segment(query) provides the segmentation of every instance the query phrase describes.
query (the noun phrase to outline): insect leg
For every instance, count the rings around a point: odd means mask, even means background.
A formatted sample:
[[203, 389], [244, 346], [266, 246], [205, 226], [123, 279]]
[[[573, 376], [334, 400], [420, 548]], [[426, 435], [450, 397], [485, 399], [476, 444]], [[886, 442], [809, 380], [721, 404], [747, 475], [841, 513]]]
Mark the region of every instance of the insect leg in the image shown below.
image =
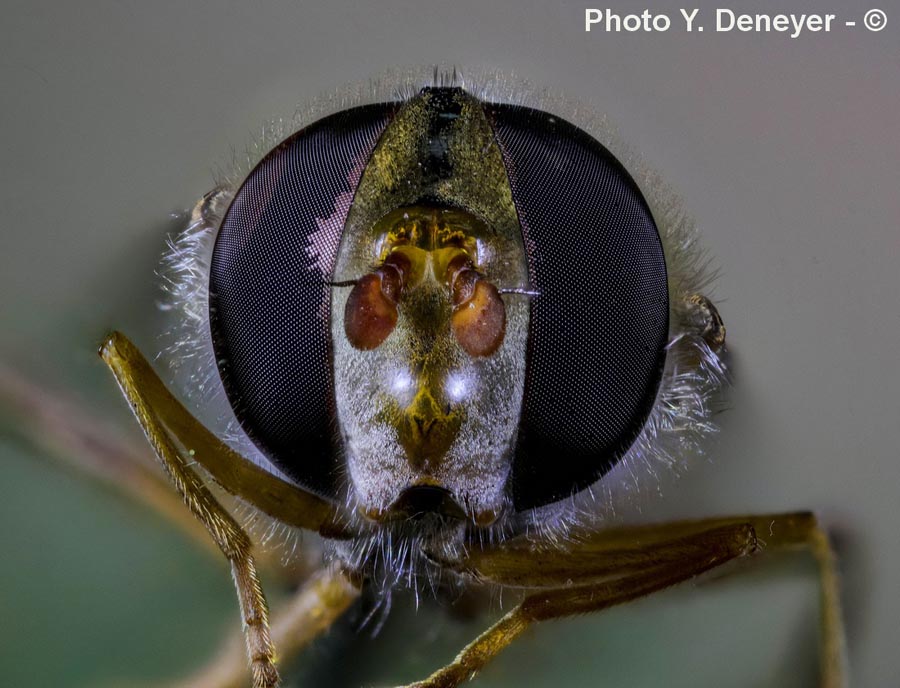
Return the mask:
[[761, 551], [768, 552], [804, 548], [810, 551], [818, 564], [820, 589], [821, 664], [820, 673], [820, 684], [822, 688], [841, 688], [847, 684], [846, 668], [847, 664], [840, 589], [834, 553], [828, 535], [818, 523], [815, 515], [809, 512], [761, 515], [714, 519], [713, 523], [747, 522], [752, 524], [758, 535]]
[[146, 362], [124, 337], [114, 335], [101, 350], [101, 355], [113, 371], [122, 390], [169, 477], [192, 513], [201, 521], [230, 563], [243, 619], [246, 645], [252, 671], [254, 688], [272, 688], [278, 684], [279, 678], [274, 661], [274, 650], [269, 634], [267, 605], [256, 571], [249, 538], [235, 520], [217, 501], [198, 475], [188, 467], [165, 428], [165, 424], [142, 390], [148, 386], [153, 393], [153, 381], [161, 385]]
[[[682, 582], [755, 550], [758, 544], [752, 526], [742, 523], [701, 532], [693, 537], [691, 544], [704, 544], [695, 555], [646, 569], [642, 572], [591, 584], [563, 588], [555, 587], [528, 594], [522, 602], [461, 651], [453, 661], [423, 681], [412, 684], [406, 688], [451, 688], [474, 677], [488, 662], [532, 625], [539, 621], [597, 611], [642, 597]], [[532, 555], [521, 560], [522, 567], [533, 566], [538, 559]], [[578, 580], [582, 571], [570, 570], [566, 580]], [[567, 581], [557, 581], [555, 585], [564, 585]]]
[[602, 530], [577, 536], [569, 549], [535, 556], [541, 550], [525, 538], [516, 538], [492, 549], [470, 550], [470, 557], [455, 569], [485, 581], [513, 587], [544, 589], [526, 596], [523, 602], [462, 651], [452, 663], [415, 686], [419, 688], [454, 686], [470, 677], [536, 621], [599, 610], [641, 597], [678, 583], [737, 558], [761, 551], [771, 552], [802, 547], [809, 548], [819, 563], [822, 605], [822, 650], [821, 685], [825, 688], [839, 688], [845, 685], [843, 637], [838, 588], [833, 555], [826, 535], [809, 512], [716, 518]]
[[[328, 567], [317, 572], [279, 609], [273, 610], [271, 625], [271, 636], [274, 644], [278, 649], [280, 662], [288, 661], [295, 656], [312, 640], [331, 626], [359, 596], [360, 590], [358, 584], [336, 567]], [[183, 688], [240, 688], [246, 684], [246, 663], [241, 659], [240, 636], [228, 639], [214, 659], [198, 673], [182, 683]]]
[[111, 369], [150, 441], [154, 444], [154, 436], [167, 431], [190, 455], [191, 461], [200, 465], [226, 491], [243, 499], [277, 520], [288, 525], [315, 531], [332, 538], [339, 538], [345, 535], [339, 523], [341, 514], [330, 502], [276, 477], [242, 456], [220, 440], [191, 415], [188, 411], [166, 388], [143, 355], [125, 335], [114, 331], [101, 348], [100, 355]]
[[833, 553], [826, 533], [818, 524], [814, 515], [808, 512], [786, 513], [713, 518], [610, 529], [575, 536], [577, 542], [565, 551], [553, 551], [553, 556], [534, 557], [534, 545], [525, 538], [516, 538], [491, 549], [471, 549], [469, 558], [456, 569], [502, 585], [522, 587], [546, 587], [562, 585], [568, 579], [584, 580], [620, 575], [678, 561], [700, 555], [716, 529], [744, 524], [751, 525], [758, 538], [760, 551], [769, 552], [805, 548], [813, 554], [819, 569], [821, 620], [821, 683], [823, 687], [836, 688], [845, 685], [845, 647], [838, 580]]
[[[694, 552], [700, 552], [717, 528], [745, 524], [752, 526], [759, 536], [763, 548], [783, 548], [809, 546], [824, 535], [818, 527], [814, 515], [807, 512], [695, 519], [645, 525], [605, 528], [597, 531], [571, 532], [571, 543], [563, 548], [537, 544], [523, 535], [490, 547], [471, 548], [466, 559], [459, 562], [443, 562], [457, 571], [507, 586], [520, 587], [552, 587], [564, 582], [575, 570], [584, 581], [584, 576], [598, 578], [623, 575], [692, 557]], [[525, 564], [538, 551], [545, 551], [553, 554]], [[696, 536], [706, 533], [699, 541]]]

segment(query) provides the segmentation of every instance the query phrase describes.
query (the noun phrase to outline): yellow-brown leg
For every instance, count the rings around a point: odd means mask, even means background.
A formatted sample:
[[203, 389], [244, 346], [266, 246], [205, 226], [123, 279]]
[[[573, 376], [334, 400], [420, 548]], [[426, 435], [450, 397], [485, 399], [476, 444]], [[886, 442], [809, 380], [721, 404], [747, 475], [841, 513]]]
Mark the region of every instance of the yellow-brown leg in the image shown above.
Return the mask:
[[[195, 419], [179, 401], [169, 392], [140, 351], [121, 333], [113, 332], [101, 348], [100, 355], [112, 371], [145, 433], [159, 456], [159, 437], [173, 438], [191, 456], [191, 463], [198, 463], [225, 491], [237, 496], [283, 524], [315, 531], [332, 538], [345, 537], [349, 535], [341, 525], [341, 511], [330, 502], [274, 476], [263, 468], [246, 459], [223, 442]], [[174, 481], [165, 458], [160, 456], [167, 472]]]
[[[827, 539], [810, 514], [801, 513], [771, 516], [713, 519], [608, 530], [587, 535], [566, 552], [534, 557], [534, 547], [524, 539], [513, 540], [492, 550], [477, 551], [460, 569], [488, 581], [514, 586], [547, 588], [527, 595], [521, 603], [459, 653], [450, 664], [409, 688], [450, 688], [470, 679], [489, 661], [537, 621], [602, 610], [659, 591], [763, 548], [770, 551], [800, 545], [811, 547], [820, 565], [823, 595], [822, 627], [823, 631], [822, 685], [826, 688], [839, 688], [844, 685], [841, 620], [833, 561]], [[572, 581], [578, 581], [574, 587], [557, 587]]]
[[[274, 645], [279, 649], [279, 659], [284, 660], [294, 656], [316, 637], [330, 627], [348, 608], [359, 595], [360, 590], [358, 585], [337, 568], [330, 567], [315, 573], [299, 591], [278, 610], [274, 611], [271, 626], [271, 635]], [[240, 637], [228, 640], [214, 659], [203, 669], [182, 684], [183, 688], [240, 688], [246, 684], [247, 676], [246, 664], [240, 660]]]
[[113, 371], [122, 390], [168, 475], [190, 510], [204, 525], [230, 563], [239, 601], [245, 633], [245, 639], [253, 680], [253, 688], [272, 688], [278, 684], [279, 678], [274, 661], [274, 651], [269, 634], [267, 605], [256, 571], [249, 538], [235, 520], [217, 501], [199, 477], [187, 466], [154, 410], [146, 401], [139, 388], [140, 377], [133, 374], [128, 360], [123, 357], [115, 339], [111, 338], [101, 350], [101, 355]]

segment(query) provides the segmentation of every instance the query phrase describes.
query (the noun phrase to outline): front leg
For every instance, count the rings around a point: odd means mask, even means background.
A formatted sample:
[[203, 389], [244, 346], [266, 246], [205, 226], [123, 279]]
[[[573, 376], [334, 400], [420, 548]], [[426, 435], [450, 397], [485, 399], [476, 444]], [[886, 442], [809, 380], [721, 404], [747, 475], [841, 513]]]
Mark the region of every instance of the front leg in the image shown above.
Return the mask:
[[[187, 496], [179, 483], [178, 471], [172, 472], [176, 464], [185, 465], [172, 444], [177, 443], [190, 457], [190, 464], [199, 464], [219, 486], [285, 525], [315, 531], [327, 537], [344, 538], [352, 535], [341, 524], [343, 515], [340, 509], [326, 500], [293, 484], [280, 479], [242, 456], [208, 430], [173, 396], [135, 345], [123, 333], [113, 332], [100, 349], [100, 356], [112, 371], [121, 389], [165, 470], [186, 500]], [[171, 448], [172, 458], [162, 455], [165, 443]]]
[[[197, 421], [169, 392], [136, 347], [123, 335], [114, 332], [100, 350], [100, 355], [112, 371], [163, 468], [193, 515], [201, 522], [230, 563], [241, 611], [246, 646], [254, 688], [272, 688], [280, 682], [275, 665], [275, 651], [270, 635], [267, 605], [257, 573], [250, 539], [233, 517], [215, 498], [202, 479], [188, 464], [198, 463], [226, 490], [242, 498], [281, 522], [338, 537], [344, 535], [336, 509], [325, 500], [276, 478], [230, 449]], [[347, 593], [333, 608], [349, 602], [354, 596]]]
[[267, 605], [256, 570], [250, 539], [228, 511], [221, 506], [199, 476], [189, 468], [152, 404], [145, 397], [142, 383], [146, 381], [148, 373], [155, 378], [145, 360], [130, 347], [130, 341], [112, 336], [100, 351], [102, 357], [112, 370], [123, 392], [168, 476], [182, 497], [184, 503], [209, 532], [216, 544], [229, 561], [239, 601], [244, 629], [245, 641], [255, 688], [273, 688], [279, 684], [279, 676], [275, 665], [274, 650], [269, 633]]
[[[770, 551], [798, 546], [810, 546], [820, 564], [823, 599], [822, 629], [823, 633], [821, 681], [822, 688], [840, 688], [845, 684], [843, 666], [843, 638], [833, 560], [826, 538], [809, 513], [770, 516], [723, 518], [616, 529], [591, 534], [565, 552], [546, 551], [536, 558], [534, 546], [525, 539], [516, 539], [491, 550], [473, 551], [471, 559], [458, 567], [484, 580], [512, 586], [544, 588], [527, 595], [521, 603], [461, 651], [453, 661], [424, 680], [406, 688], [452, 688], [474, 677], [488, 662], [536, 622], [597, 611], [642, 597], [685, 581], [729, 562], [764, 549]], [[564, 587], [568, 581], [576, 581], [576, 585]]]
[[[329, 628], [340, 617], [360, 595], [360, 582], [334, 565], [316, 572], [280, 609], [274, 609], [271, 625], [271, 637], [279, 652], [279, 661], [289, 661], [314, 639]], [[208, 665], [179, 685], [183, 688], [241, 688], [247, 684], [247, 667], [242, 658], [241, 639], [239, 635], [228, 639], [217, 654]]]

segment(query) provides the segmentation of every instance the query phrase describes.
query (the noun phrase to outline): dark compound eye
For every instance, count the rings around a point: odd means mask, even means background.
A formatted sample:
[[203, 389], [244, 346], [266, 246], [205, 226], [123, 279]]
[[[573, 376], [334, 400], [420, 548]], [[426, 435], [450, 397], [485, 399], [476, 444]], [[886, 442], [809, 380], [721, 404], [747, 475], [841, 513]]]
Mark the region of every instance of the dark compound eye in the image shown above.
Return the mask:
[[396, 107], [392, 105], [371, 105], [348, 110], [326, 118], [298, 132], [271, 151], [252, 172], [237, 193], [223, 221], [214, 247], [210, 275], [211, 326], [216, 357], [228, 397], [244, 430], [281, 469], [304, 486], [320, 494], [335, 495], [338, 480], [337, 449], [330, 350], [329, 289], [336, 253], [352, 197], [365, 164]]
[[668, 331], [669, 308], [666, 267], [658, 231], [645, 200], [633, 179], [612, 154], [585, 132], [546, 113], [523, 107], [488, 106], [489, 115], [502, 150], [524, 236], [532, 287], [541, 295], [532, 301], [524, 401], [511, 487], [516, 510], [549, 504], [586, 487], [609, 470], [633, 443], [649, 416], [662, 375]]

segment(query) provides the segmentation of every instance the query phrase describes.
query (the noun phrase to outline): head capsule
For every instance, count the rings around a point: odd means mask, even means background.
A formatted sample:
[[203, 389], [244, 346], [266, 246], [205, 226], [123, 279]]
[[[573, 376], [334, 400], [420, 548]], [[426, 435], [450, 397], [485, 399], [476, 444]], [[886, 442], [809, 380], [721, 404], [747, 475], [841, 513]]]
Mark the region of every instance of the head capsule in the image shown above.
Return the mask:
[[459, 87], [426, 88], [405, 102], [360, 106], [320, 120], [281, 143], [258, 164], [237, 192], [217, 234], [210, 274], [211, 327], [218, 366], [230, 401], [244, 429], [276, 465], [304, 487], [338, 499], [346, 489], [366, 516], [381, 522], [429, 511], [488, 525], [505, 510], [521, 511], [563, 499], [596, 481], [622, 457], [642, 429], [653, 406], [665, 362], [669, 309], [665, 259], [654, 220], [635, 182], [608, 150], [580, 129], [543, 111], [482, 101]]

